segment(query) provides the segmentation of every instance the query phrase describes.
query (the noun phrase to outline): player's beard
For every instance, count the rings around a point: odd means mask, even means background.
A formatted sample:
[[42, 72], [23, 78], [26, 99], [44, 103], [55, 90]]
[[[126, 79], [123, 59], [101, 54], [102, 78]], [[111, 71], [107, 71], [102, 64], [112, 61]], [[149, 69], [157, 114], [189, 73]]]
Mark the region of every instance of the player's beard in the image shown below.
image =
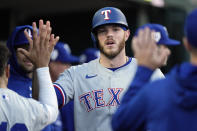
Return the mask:
[[123, 49], [125, 46], [125, 40], [123, 39], [120, 43], [117, 50], [115, 51], [107, 52], [104, 48], [104, 46], [101, 46], [99, 43], [98, 45], [100, 46], [98, 46], [101, 53], [105, 55], [107, 58], [112, 59], [116, 57]]

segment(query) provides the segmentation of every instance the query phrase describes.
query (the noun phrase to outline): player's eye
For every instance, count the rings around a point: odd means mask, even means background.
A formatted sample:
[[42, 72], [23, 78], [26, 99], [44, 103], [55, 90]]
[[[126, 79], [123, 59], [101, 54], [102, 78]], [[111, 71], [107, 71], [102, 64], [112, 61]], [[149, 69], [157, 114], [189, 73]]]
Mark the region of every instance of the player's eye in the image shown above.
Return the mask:
[[113, 27], [113, 31], [119, 31], [120, 29], [120, 27]]
[[107, 31], [104, 29], [98, 29], [97, 33], [99, 34], [104, 33]]
[[119, 28], [115, 28], [114, 31], [119, 31], [120, 29]]

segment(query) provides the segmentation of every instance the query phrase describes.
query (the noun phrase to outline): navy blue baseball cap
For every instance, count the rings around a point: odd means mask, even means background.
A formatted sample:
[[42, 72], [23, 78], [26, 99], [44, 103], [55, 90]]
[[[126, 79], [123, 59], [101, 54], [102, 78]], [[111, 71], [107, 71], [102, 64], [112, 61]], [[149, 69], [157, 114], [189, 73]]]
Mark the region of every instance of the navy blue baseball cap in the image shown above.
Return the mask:
[[62, 42], [58, 42], [54, 48], [53, 52], [52, 52], [50, 60], [53, 61], [57, 61], [65, 63], [79, 63], [79, 57], [72, 55], [71, 52], [70, 48], [68, 44]]
[[128, 28], [128, 24], [125, 16], [120, 9], [113, 7], [105, 7], [100, 9], [94, 14], [92, 22], [92, 31], [96, 28], [103, 25], [110, 24], [118, 24], [123, 26], [127, 28]]
[[151, 24], [149, 23], [144, 25], [140, 27], [139, 27], [135, 33], [135, 35], [137, 35], [140, 29], [144, 29], [146, 27], [150, 28], [150, 29], [155, 31], [155, 34], [153, 36], [155, 40], [157, 43], [157, 44], [170, 45], [179, 45], [180, 43], [180, 41], [169, 38], [168, 33], [168, 32], [165, 26], [158, 24]]
[[195, 47], [197, 47], [197, 9], [194, 9], [187, 17], [185, 23], [185, 28], [184, 26], [185, 32], [185, 34], [187, 38], [189, 43]]
[[29, 43], [29, 42], [26, 37], [24, 33], [24, 30], [26, 30], [27, 31], [29, 36], [32, 38], [32, 30], [33, 32], [32, 28], [24, 28], [24, 29], [19, 31], [20, 32], [17, 32], [14, 42], [14, 45], [20, 45]]
[[84, 50], [80, 56], [80, 63], [86, 63], [92, 60], [97, 59], [100, 55], [100, 51], [98, 49], [92, 48], [88, 48]]

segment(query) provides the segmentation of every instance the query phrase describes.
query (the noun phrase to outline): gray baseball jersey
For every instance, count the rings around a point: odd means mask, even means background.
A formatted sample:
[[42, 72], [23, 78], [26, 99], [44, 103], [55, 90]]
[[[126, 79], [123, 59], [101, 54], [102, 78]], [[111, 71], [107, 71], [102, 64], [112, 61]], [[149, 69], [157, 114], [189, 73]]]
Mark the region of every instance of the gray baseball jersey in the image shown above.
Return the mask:
[[37, 101], [30, 98], [26, 98], [19, 95], [13, 91], [8, 89], [2, 88], [0, 88], [0, 131], [13, 131], [17, 130], [24, 131], [39, 131], [43, 128], [48, 124], [49, 124], [50, 117], [49, 114], [50, 114], [45, 106]]
[[[121, 98], [127, 90], [136, 72], [137, 67], [137, 63], [135, 58], [130, 59], [128, 64], [114, 71], [111, 70], [104, 67], [99, 63], [99, 59], [97, 59], [85, 64], [74, 66], [67, 70], [65, 70], [54, 84], [54, 86], [60, 90], [63, 98], [63, 102], [68, 103], [70, 99], [74, 99], [74, 111], [75, 131], [112, 131], [111, 124], [111, 117], [112, 115], [120, 104], [120, 100]], [[163, 78], [164, 76], [158, 68], [152, 75], [151, 79]]]

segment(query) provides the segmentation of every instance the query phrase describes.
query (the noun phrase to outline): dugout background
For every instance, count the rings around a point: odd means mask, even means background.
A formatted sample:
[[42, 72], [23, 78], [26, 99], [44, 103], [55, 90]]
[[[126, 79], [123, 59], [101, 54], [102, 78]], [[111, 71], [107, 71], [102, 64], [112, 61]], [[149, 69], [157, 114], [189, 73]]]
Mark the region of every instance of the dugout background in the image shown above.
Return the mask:
[[[187, 14], [187, 12], [194, 7], [185, 5], [189, 2], [183, 3], [188, 0], [184, 0], [176, 1], [180, 4], [173, 3], [169, 4], [168, 0], [165, 0], [165, 7], [156, 7], [150, 4], [150, 0], [89, 0], [74, 0], [70, 1], [66, 0], [58, 0], [54, 1], [50, 0], [43, 0], [41, 1], [37, 0], [31, 1], [19, 0], [0, 0], [1, 4], [0, 5], [0, 41], [5, 43], [8, 37], [15, 26], [29, 24], [30, 26], [33, 21], [37, 21], [42, 18], [44, 20], [50, 20], [54, 33], [60, 36], [60, 41], [66, 42], [70, 45], [73, 55], [79, 55], [86, 48], [93, 46], [90, 35], [92, 18], [96, 10], [103, 7], [108, 6], [114, 6], [120, 8], [123, 12], [127, 18], [128, 23], [130, 27], [131, 33], [130, 39], [128, 40], [126, 48], [127, 54], [129, 56], [133, 56], [130, 46], [131, 39], [136, 28], [141, 25], [148, 22], [154, 23], [158, 23], [166, 26], [168, 30], [170, 37], [181, 41], [184, 34], [183, 28], [184, 24], [184, 20]], [[171, 51], [171, 55], [168, 62], [168, 66], [162, 68], [163, 73], [167, 73], [171, 67], [189, 59], [188, 55], [185, 51], [183, 45], [178, 45], [180, 46], [170, 47]]]

